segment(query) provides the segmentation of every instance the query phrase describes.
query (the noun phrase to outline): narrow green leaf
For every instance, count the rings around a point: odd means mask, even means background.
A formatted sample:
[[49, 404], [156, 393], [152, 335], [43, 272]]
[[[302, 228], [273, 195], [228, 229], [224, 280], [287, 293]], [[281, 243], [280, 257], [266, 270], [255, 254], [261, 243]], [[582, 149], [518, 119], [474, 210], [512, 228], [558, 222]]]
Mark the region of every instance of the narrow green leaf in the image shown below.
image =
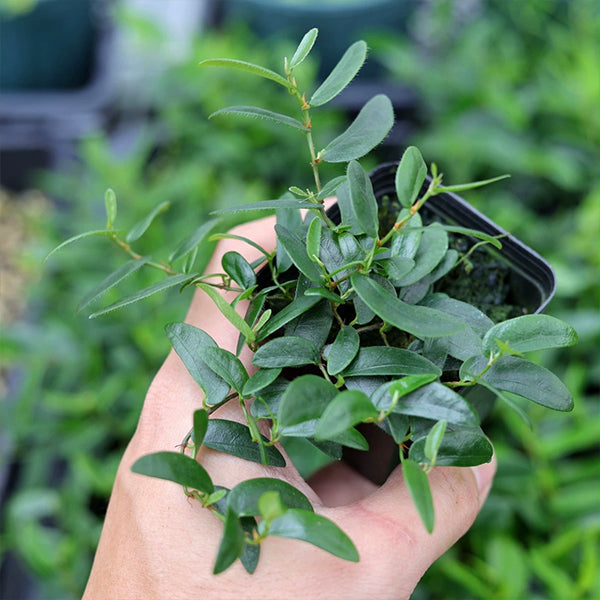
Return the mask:
[[327, 370], [330, 375], [336, 375], [342, 372], [352, 361], [356, 356], [359, 350], [360, 338], [356, 330], [352, 327], [347, 326], [340, 329], [330, 349], [327, 359]]
[[[392, 240], [390, 247], [391, 255], [413, 259], [418, 251], [423, 230], [421, 217], [419, 213], [415, 213], [406, 223], [403, 228], [398, 231]], [[408, 213], [407, 209], [402, 209], [398, 216], [398, 220], [404, 218]]]
[[285, 336], [298, 336], [306, 339], [312, 342], [320, 352], [322, 350], [329, 336], [334, 317], [330, 303], [324, 300], [322, 300], [313, 307], [286, 325], [285, 330]]
[[270, 257], [270, 253], [268, 252], [258, 244], [252, 240], [247, 238], [246, 237], [228, 233], [218, 233], [210, 236], [208, 239], [209, 242], [217, 241], [223, 239], [234, 239], [245, 243], [252, 246], [260, 252], [266, 257]]
[[43, 262], [47, 261], [49, 257], [59, 250], [66, 246], [78, 241], [89, 237], [106, 236], [115, 236], [123, 233], [123, 231], [118, 231], [111, 229], [105, 229], [101, 230], [95, 230], [82, 233], [74, 236], [64, 241], [48, 253], [43, 260]]
[[339, 176], [324, 184], [321, 190], [316, 197], [317, 200], [321, 201], [328, 197], [332, 196], [340, 186], [347, 181], [346, 176]]
[[219, 223], [219, 219], [212, 219], [199, 226], [193, 233], [183, 240], [169, 256], [169, 262], [172, 263], [186, 256], [202, 243]]
[[[253, 440], [249, 429], [246, 425], [233, 421], [218, 419], [210, 419], [205, 437], [203, 441], [203, 445], [214, 450], [226, 453], [252, 462], [261, 463], [262, 461], [259, 443]], [[285, 467], [285, 460], [279, 451], [275, 446], [265, 446], [269, 466]], [[261, 436], [264, 443], [268, 443], [267, 439]]]
[[[573, 399], [571, 393], [557, 376], [546, 368], [521, 358], [510, 356], [503, 356], [494, 363], [481, 377], [486, 383], [501, 390], [513, 393], [549, 408], [561, 411], [570, 411], [573, 407]], [[480, 357], [464, 362], [461, 368], [461, 377], [467, 374], [475, 375], [482, 372], [487, 364], [487, 359]]]
[[218, 404], [225, 399], [230, 390], [230, 385], [215, 374], [200, 358], [197, 351], [199, 347], [217, 347], [216, 342], [207, 334], [203, 331], [186, 323], [174, 323], [166, 326], [165, 330], [175, 351], [181, 359], [189, 373], [202, 388], [206, 396], [205, 401], [209, 406]]
[[250, 326], [236, 311], [215, 288], [209, 285], [201, 283], [195, 284], [206, 293], [213, 301], [219, 310], [232, 325], [245, 336], [247, 341], [250, 342], [254, 341], [256, 335]]
[[313, 94], [309, 102], [310, 106], [320, 106], [328, 102], [338, 95], [342, 91], [343, 91], [356, 75], [366, 60], [367, 46], [365, 42], [360, 40], [350, 46], [328, 76]]
[[304, 422], [319, 418], [329, 403], [339, 393], [334, 385], [321, 377], [314, 375], [303, 375], [290, 382], [284, 394], [279, 407], [278, 420], [281, 426], [292, 426]]
[[260, 516], [259, 500], [266, 492], [274, 492], [278, 493], [284, 505], [290, 508], [297, 508], [312, 512], [313, 508], [308, 498], [301, 492], [293, 486], [286, 482], [280, 479], [263, 477], [265, 478], [260, 478], [248, 479], [235, 486], [230, 492], [228, 496], [228, 508], [234, 512], [237, 516]]
[[384, 270], [389, 280], [395, 285], [399, 286], [398, 282], [414, 269], [415, 263], [412, 259], [402, 256], [392, 256], [392, 257], [380, 260], [378, 263]]
[[89, 315], [90, 320], [139, 301], [157, 293], [161, 292], [176, 286], [187, 283], [197, 276], [194, 274], [179, 274], [167, 278], [157, 283], [147, 287], [112, 304], [104, 308]]
[[243, 387], [242, 394], [244, 398], [252, 397], [275, 381], [281, 372], [281, 368], [263, 368], [257, 370], [248, 380]]
[[450, 186], [440, 186], [436, 189], [440, 192], [459, 192], [468, 190], [473, 189], [487, 185], [510, 177], [510, 175], [507, 174], [500, 176], [489, 179], [466, 183], [467, 184], [462, 184]]
[[342, 303], [341, 297], [337, 294], [331, 291], [327, 288], [316, 288], [310, 288], [304, 292], [305, 297], [313, 297], [317, 296], [328, 300], [333, 303], [338, 304]]
[[308, 230], [306, 240], [306, 248], [308, 256], [311, 260], [319, 258], [322, 226], [322, 221], [320, 218], [316, 218], [311, 221]]
[[410, 209], [416, 200], [427, 175], [427, 167], [418, 148], [411, 146], [406, 149], [403, 155], [395, 175], [395, 186], [397, 197], [401, 205], [405, 208]]
[[387, 136], [393, 125], [394, 115], [392, 104], [388, 97], [384, 95], [377, 95], [366, 103], [348, 129], [330, 143], [321, 153], [321, 157], [324, 161], [333, 163], [346, 162], [360, 158], [377, 146]]
[[234, 59], [222, 58], [213, 58], [204, 60], [199, 63], [199, 66], [211, 66], [231, 68], [244, 71], [274, 81], [287, 89], [292, 89], [291, 85], [287, 80], [277, 73], [264, 67], [243, 61]]
[[424, 305], [443, 311], [460, 319], [472, 328], [479, 335], [484, 336], [494, 324], [492, 320], [484, 313], [472, 305], [453, 298], [448, 297], [444, 294], [430, 294], [423, 302]]
[[[451, 424], [467, 427], [475, 427], [479, 425], [479, 418], [476, 412], [464, 397], [438, 382], [434, 382], [423, 386], [399, 398], [393, 409], [394, 413], [436, 420], [445, 420]], [[392, 383], [385, 383], [373, 393], [371, 399], [375, 407], [380, 410], [389, 410], [393, 405]]]
[[256, 351], [252, 359], [253, 364], [260, 367], [274, 368], [312, 364], [317, 364], [319, 361], [319, 351], [313, 342], [305, 338], [297, 336], [283, 336], [285, 337], [276, 338], [267, 342]]
[[[462, 467], [479, 465], [490, 461], [493, 454], [493, 447], [481, 430], [477, 429], [465, 429], [447, 430], [439, 446], [435, 462], [436, 466], [453, 466]], [[411, 446], [409, 456], [416, 462], [424, 464], [432, 460], [425, 453], [426, 438], [422, 438], [413, 442]]]
[[81, 301], [78, 307], [78, 312], [83, 310], [106, 292], [137, 271], [149, 261], [151, 257], [142, 257], [138, 259], [132, 259], [110, 274], [91, 290]]
[[320, 418], [315, 435], [316, 439], [330, 439], [338, 435], [360, 423], [370, 420], [377, 420], [379, 412], [365, 394], [359, 391], [353, 390], [345, 390], [336, 396], [328, 405]]
[[213, 571], [214, 576], [221, 573], [233, 564], [242, 554], [245, 544], [245, 537], [243, 529], [239, 519], [233, 512], [228, 510], [226, 514], [222, 538], [219, 547]]
[[402, 469], [405, 483], [422, 520], [428, 532], [432, 533], [434, 526], [434, 510], [432, 497], [428, 479], [426, 474], [416, 462], [410, 459], [404, 459], [402, 462]]
[[321, 272], [315, 263], [309, 257], [307, 253], [306, 245], [297, 235], [281, 225], [276, 225], [275, 228], [279, 241], [297, 268], [309, 279], [313, 282], [318, 283], [321, 279]]
[[358, 552], [350, 539], [335, 523], [320, 515], [300, 509], [290, 509], [281, 516], [276, 518], [270, 523], [269, 534], [274, 536], [302, 540], [310, 543], [336, 556], [349, 561], [358, 562], [359, 558]]
[[365, 234], [373, 238], [377, 237], [379, 229], [378, 208], [374, 193], [372, 184], [368, 175], [362, 167], [357, 161], [353, 160], [348, 165], [347, 172], [347, 176], [349, 184], [351, 205], [355, 216], [355, 221]]
[[306, 132], [310, 131], [302, 122], [283, 114], [273, 112], [259, 107], [249, 106], [231, 106], [218, 110], [210, 115], [209, 119], [219, 115], [223, 115], [232, 114], [267, 120], [294, 128]]
[[303, 62], [310, 52], [316, 40], [318, 33], [318, 28], [312, 28], [304, 35], [293, 56], [287, 67], [291, 70], [293, 69]]
[[210, 477], [203, 467], [195, 459], [178, 452], [158, 452], [140, 457], [131, 467], [132, 472], [152, 477], [168, 480], [189, 488], [195, 489], [210, 494], [215, 490]]
[[117, 215], [117, 201], [115, 193], [111, 188], [108, 188], [105, 193], [105, 206], [107, 218], [107, 229], [112, 229]]
[[447, 429], [447, 421], [441, 420], [436, 423], [432, 428], [426, 438], [424, 450], [425, 457], [429, 460], [432, 465], [436, 463], [437, 458], [440, 447]]
[[126, 235], [125, 241], [128, 243], [132, 243], [139, 239], [145, 233], [152, 223], [156, 216], [165, 211], [169, 208], [171, 202], [164, 201], [157, 206], [145, 217], [138, 222]]
[[194, 411], [193, 418], [193, 440], [195, 445], [198, 450], [201, 445], [207, 430], [209, 418], [208, 417], [208, 412], [204, 409], [199, 409]]
[[381, 318], [386, 322], [417, 337], [441, 337], [455, 333], [465, 327], [463, 322], [440, 311], [423, 306], [412, 305], [401, 301], [371, 278], [355, 273], [351, 278], [352, 286], [362, 301]]
[[265, 210], [296, 209], [307, 209], [316, 207], [315, 203], [296, 199], [282, 198], [283, 199], [263, 200], [256, 202], [248, 203], [238, 206], [225, 208], [213, 211], [211, 214], [230, 214], [244, 212]]
[[205, 346], [201, 346], [197, 348], [197, 352], [201, 360], [222, 379], [228, 383], [233, 389], [240, 394], [249, 377], [241, 361], [234, 355], [228, 351], [219, 347]]
[[449, 225], [441, 225], [445, 231], [462, 234], [463, 235], [477, 238], [482, 240], [497, 248], [498, 249], [502, 249], [502, 244], [498, 236], [492, 236], [483, 232], [476, 230], [464, 227]]
[[571, 326], [564, 322], [551, 316], [539, 314], [527, 315], [507, 320], [492, 327], [485, 336], [483, 342], [483, 353], [487, 356], [498, 351], [497, 340], [508, 344], [513, 351], [520, 352], [526, 352], [552, 348], [571, 346], [577, 342], [577, 333]]
[[229, 251], [224, 254], [222, 260], [222, 266], [225, 272], [244, 290], [253, 287], [256, 283], [256, 276], [254, 271], [249, 263], [242, 255], [235, 251]]
[[393, 283], [400, 287], [405, 287], [410, 286], [418, 282], [435, 269], [445, 257], [448, 251], [448, 236], [444, 229], [436, 224], [433, 224], [424, 230], [420, 240], [420, 244], [414, 257], [414, 268], [407, 274]]
[[356, 357], [353, 361], [343, 372], [344, 377], [355, 376], [370, 376], [425, 375], [434, 374], [441, 375], [442, 371], [426, 358], [412, 351], [401, 348], [385, 346], [371, 346], [360, 348]]
[[321, 300], [320, 296], [313, 296], [306, 295], [296, 297], [293, 301], [288, 304], [279, 312], [272, 316], [268, 323], [263, 327], [257, 336], [258, 341], [263, 340], [294, 319], [307, 311], [315, 305]]
[[[418, 389], [423, 386], [436, 380], [439, 375], [435, 373], [416, 375], [410, 375], [394, 381], [388, 384], [388, 390], [390, 395], [398, 394], [398, 399]], [[383, 407], [379, 406], [377, 407], [381, 408]]]

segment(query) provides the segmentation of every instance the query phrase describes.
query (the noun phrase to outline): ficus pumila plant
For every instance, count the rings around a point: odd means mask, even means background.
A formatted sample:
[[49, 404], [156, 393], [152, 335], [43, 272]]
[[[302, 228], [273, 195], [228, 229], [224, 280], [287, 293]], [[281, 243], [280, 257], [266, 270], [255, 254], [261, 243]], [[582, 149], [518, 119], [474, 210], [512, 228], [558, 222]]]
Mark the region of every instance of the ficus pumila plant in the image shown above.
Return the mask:
[[[277, 468], [287, 463], [279, 448], [286, 439], [300, 438], [335, 462], [348, 450], [369, 450], [365, 427], [382, 429], [394, 446], [408, 488], [426, 528], [432, 532], [435, 520], [427, 473], [436, 465], [470, 466], [490, 461], [494, 449], [481, 428], [481, 419], [465, 392], [479, 386], [519, 411], [514, 395], [563, 412], [572, 409], [572, 396], [556, 375], [527, 359], [526, 353], [574, 344], [577, 336], [569, 325], [551, 316], [517, 313], [494, 321], [479, 304], [444, 292], [443, 282], [450, 277], [469, 277], [475, 258], [500, 252], [503, 239], [428, 217], [426, 202], [437, 194], [467, 190], [502, 178], [448, 187], [433, 163], [429, 171], [417, 147], [406, 148], [395, 172], [395, 196], [378, 203], [370, 178], [358, 161], [382, 141], [394, 125], [392, 102], [383, 94], [369, 100], [346, 130], [324, 146], [316, 145], [312, 112], [331, 101], [352, 81], [366, 59], [367, 45], [361, 40], [351, 45], [331, 73], [311, 95], [300, 87], [294, 72], [309, 53], [318, 35], [315, 28], [306, 34], [280, 74], [257, 65], [230, 59], [205, 59], [200, 65], [236, 69], [268, 80], [286, 90], [296, 102], [297, 118], [248, 105], [223, 108], [211, 116], [239, 115], [264, 119], [295, 129], [305, 138], [315, 186], [306, 190], [292, 185], [283, 197], [216, 212], [223, 213], [263, 210], [277, 211], [276, 250], [266, 250], [249, 239], [218, 231], [220, 217], [201, 224], [161, 262], [135, 252], [132, 245], [168, 206], [161, 204], [128, 232], [115, 229], [116, 197], [110, 189], [106, 194], [107, 226], [66, 240], [60, 247], [87, 236], [104, 235], [130, 255], [130, 261], [104, 279], [79, 305], [83, 310], [140, 268], [160, 269], [165, 279], [90, 314], [94, 318], [172, 287], [196, 287], [206, 294], [239, 332], [237, 355], [219, 347], [207, 333], [184, 322], [166, 325], [172, 346], [204, 393], [203, 407], [196, 410], [180, 452], [161, 452], [141, 457], [132, 467], [134, 472], [179, 483], [186, 494], [223, 521], [223, 534], [213, 571], [219, 574], [239, 558], [248, 572], [255, 571], [261, 543], [267, 536], [296, 537], [352, 562], [360, 559], [353, 543], [334, 523], [315, 513], [306, 495], [278, 478], [249, 479], [228, 490], [218, 485], [218, 473], [209, 474], [196, 459], [202, 446]], [[204, 241], [230, 237], [258, 248], [262, 257], [251, 264], [239, 253], [231, 250], [222, 257], [222, 273], [201, 274], [193, 269], [199, 244]], [[239, 404], [245, 423], [209, 417], [217, 408], [228, 402]], [[322, 183], [319, 167], [322, 162], [344, 165], [341, 175]], [[251, 376], [238, 357], [244, 345], [252, 349], [255, 372]], [[336, 195], [338, 212], [325, 209], [324, 199]], [[242, 299], [250, 302], [244, 318], [235, 308]], [[221, 289], [237, 293], [234, 302], [225, 301]]]

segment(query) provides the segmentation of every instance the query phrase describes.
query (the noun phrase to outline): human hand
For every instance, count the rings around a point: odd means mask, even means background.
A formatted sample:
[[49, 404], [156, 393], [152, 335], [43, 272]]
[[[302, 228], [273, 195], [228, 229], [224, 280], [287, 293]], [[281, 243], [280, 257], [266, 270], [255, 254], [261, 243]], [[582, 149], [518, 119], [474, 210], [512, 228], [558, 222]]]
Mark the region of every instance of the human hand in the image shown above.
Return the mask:
[[[192, 413], [202, 405], [202, 392], [173, 351], [156, 375], [147, 395], [137, 428], [119, 467], [98, 549], [84, 598], [408, 598], [427, 568], [468, 530], [488, 494], [495, 469], [494, 462], [471, 468], [435, 468], [428, 474], [436, 513], [436, 525], [432, 535], [426, 532], [404, 484], [399, 466], [379, 488], [342, 462], [335, 463], [306, 483], [290, 463], [284, 468], [269, 467], [203, 448], [198, 458], [217, 484], [231, 488], [241, 481], [255, 477], [278, 477], [295, 486], [310, 499], [316, 512], [336, 522], [357, 546], [361, 562], [350, 563], [297, 540], [268, 537], [261, 545], [261, 558], [254, 574], [249, 576], [239, 562], [220, 575], [212, 575], [213, 563], [221, 535], [222, 523], [215, 516], [187, 498], [176, 484], [131, 473], [131, 466], [140, 456], [152, 452], [175, 449], [190, 427]], [[206, 331], [223, 348], [234, 352], [238, 333], [204, 295], [195, 294], [186, 321]], [[274, 219], [266, 219], [239, 227], [237, 233], [254, 240], [267, 250], [275, 246]], [[209, 272], [219, 271], [222, 254], [233, 249], [241, 253], [251, 262], [259, 256], [255, 249], [231, 239], [220, 242], [208, 268]], [[229, 402], [214, 413], [215, 417], [243, 421], [240, 409]], [[250, 355], [246, 348], [240, 359], [250, 371]]]

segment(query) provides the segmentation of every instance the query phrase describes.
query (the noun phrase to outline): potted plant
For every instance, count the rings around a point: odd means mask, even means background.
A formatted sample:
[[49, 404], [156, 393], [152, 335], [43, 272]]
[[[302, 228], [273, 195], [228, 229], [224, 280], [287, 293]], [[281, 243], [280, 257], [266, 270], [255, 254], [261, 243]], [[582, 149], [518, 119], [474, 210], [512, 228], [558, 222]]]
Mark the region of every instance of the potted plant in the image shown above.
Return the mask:
[[[161, 452], [141, 457], [132, 467], [135, 472], [173, 481], [225, 523], [214, 571], [219, 574], [239, 558], [249, 573], [255, 571], [261, 542], [270, 535], [303, 539], [350, 561], [360, 558], [351, 540], [332, 522], [313, 512], [310, 502], [299, 490], [277, 478], [249, 479], [228, 490], [218, 485], [196, 459], [202, 445], [274, 467], [286, 465], [280, 446], [293, 439], [332, 461], [346, 459], [363, 469], [357, 457], [368, 451], [370, 435], [382, 433], [391, 448], [425, 526], [431, 531], [435, 523], [427, 474], [436, 465], [470, 466], [490, 461], [493, 449], [481, 427], [487, 402], [471, 400], [470, 390], [485, 390], [520, 411], [515, 395], [563, 412], [573, 408], [570, 392], [553, 373], [527, 359], [528, 352], [574, 344], [575, 331], [563, 321], [539, 314], [554, 292], [552, 269], [542, 259], [453, 195], [503, 178], [447, 187], [435, 164], [428, 170], [418, 149], [409, 146], [397, 164], [382, 166], [369, 177], [358, 161], [386, 137], [395, 119], [390, 101], [381, 94], [368, 101], [348, 129], [317, 152], [311, 112], [334, 98], [349, 84], [366, 59], [366, 43], [355, 42], [310, 98], [299, 88], [294, 72], [314, 45], [318, 33], [314, 28], [305, 35], [291, 59], [285, 59], [283, 75], [254, 64], [232, 59], [208, 59], [200, 65], [233, 68], [268, 79], [286, 89], [298, 101], [301, 119], [252, 106], [234, 106], [217, 111], [216, 115], [240, 115], [265, 119], [295, 129], [306, 138], [315, 185], [311, 190], [291, 186], [286, 196], [216, 212], [277, 211], [277, 249], [266, 251], [253, 241], [228, 233], [212, 234], [212, 239], [234, 237], [259, 249], [263, 257], [251, 264], [237, 251], [224, 254], [221, 274], [203, 274], [194, 269], [196, 249], [217, 229], [218, 218], [202, 224], [161, 263], [135, 253], [131, 246], [165, 207], [159, 206], [126, 234], [114, 228], [117, 206], [113, 191], [106, 192], [107, 227], [79, 235], [58, 247], [91, 235], [105, 235], [128, 253], [132, 259], [98, 285], [81, 304], [82, 309], [142, 267], [160, 269], [168, 278], [92, 313], [94, 318], [169, 288], [193, 286], [205, 292], [239, 332], [238, 354], [246, 345], [254, 352], [252, 362], [257, 369], [251, 376], [236, 354], [218, 347], [208, 334], [186, 323], [172, 323], [165, 328], [175, 350], [205, 394], [203, 407], [194, 412], [180, 452]], [[245, 423], [209, 417], [227, 402], [239, 403]], [[322, 184], [320, 166], [324, 162], [346, 165], [342, 174]], [[376, 462], [384, 469], [369, 474], [373, 480], [386, 476], [391, 456], [378, 456]], [[250, 304], [243, 318], [235, 309], [242, 299]], [[231, 304], [219, 292], [224, 289], [237, 293]], [[324, 199], [336, 195], [337, 203], [327, 210]]]

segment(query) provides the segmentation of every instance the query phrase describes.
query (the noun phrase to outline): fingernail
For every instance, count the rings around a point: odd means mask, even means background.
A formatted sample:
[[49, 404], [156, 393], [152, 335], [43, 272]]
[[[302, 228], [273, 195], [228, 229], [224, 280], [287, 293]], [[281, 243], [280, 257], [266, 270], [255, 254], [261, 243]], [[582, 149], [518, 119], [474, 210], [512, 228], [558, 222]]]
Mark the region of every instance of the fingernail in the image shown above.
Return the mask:
[[475, 466], [471, 468], [476, 480], [477, 485], [479, 492], [481, 504], [483, 502], [489, 492], [496, 469], [496, 459], [494, 455], [490, 462]]

